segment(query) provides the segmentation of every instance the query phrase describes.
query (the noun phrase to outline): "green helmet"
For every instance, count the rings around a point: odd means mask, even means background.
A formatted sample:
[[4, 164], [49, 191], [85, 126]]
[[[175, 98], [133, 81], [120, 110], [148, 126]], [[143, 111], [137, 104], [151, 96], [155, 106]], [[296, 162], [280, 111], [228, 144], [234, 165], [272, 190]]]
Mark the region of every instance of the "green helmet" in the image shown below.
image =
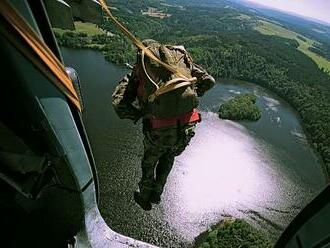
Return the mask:
[[159, 46], [160, 46], [160, 43], [155, 40], [151, 39], [146, 39], [142, 41], [143, 45], [147, 47], [152, 46], [156, 46], [154, 45]]
[[[151, 39], [146, 39], [142, 41], [142, 42], [144, 46], [149, 48], [149, 49], [154, 55], [160, 59], [161, 59], [160, 52], [159, 54], [159, 49], [162, 45], [158, 41]], [[149, 57], [146, 56], [145, 58], [146, 60], [147, 61], [152, 64], [156, 67], [159, 67], [160, 65], [152, 60], [150, 61]], [[141, 51], [139, 48], [138, 53], [138, 61], [141, 60]]]

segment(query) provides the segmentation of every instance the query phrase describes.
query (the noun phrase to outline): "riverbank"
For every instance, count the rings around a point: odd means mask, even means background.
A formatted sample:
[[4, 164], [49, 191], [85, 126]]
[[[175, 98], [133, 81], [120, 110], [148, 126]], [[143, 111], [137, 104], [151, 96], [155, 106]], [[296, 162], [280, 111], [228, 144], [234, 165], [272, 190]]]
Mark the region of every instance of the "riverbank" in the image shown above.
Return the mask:
[[[313, 141], [311, 133], [307, 131], [306, 124], [303, 120], [303, 119], [298, 110], [293, 107], [286, 99], [279, 95], [271, 89], [267, 87], [265, 88], [268, 90], [278, 98], [282, 102], [291, 108], [291, 109], [297, 116], [302, 126], [303, 131], [306, 136], [307, 140], [308, 143], [315, 153], [317, 157], [319, 165], [320, 163], [321, 165], [324, 176], [325, 181], [326, 183], [330, 183], [330, 165], [327, 165], [324, 160], [325, 160], [319, 152], [313, 143]], [[251, 83], [241, 80], [234, 79], [230, 78], [219, 78], [218, 80], [217, 78], [217, 83], [222, 84], [222, 83], [243, 84], [251, 84]], [[258, 85], [266, 87], [257, 83], [255, 83]]]

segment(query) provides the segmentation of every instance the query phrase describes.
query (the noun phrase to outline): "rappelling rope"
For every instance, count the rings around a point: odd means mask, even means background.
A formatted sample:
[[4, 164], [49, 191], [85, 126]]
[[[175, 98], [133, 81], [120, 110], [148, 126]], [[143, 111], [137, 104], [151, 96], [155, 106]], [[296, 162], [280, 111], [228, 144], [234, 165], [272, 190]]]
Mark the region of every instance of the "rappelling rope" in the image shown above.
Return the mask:
[[[197, 80], [197, 78], [193, 77], [178, 69], [162, 61], [150, 51], [151, 50], [147, 47], [136, 37], [124, 26], [113, 16], [109, 9], [104, 0], [99, 0], [103, 10], [107, 15], [128, 39], [132, 41], [135, 46], [142, 51], [142, 59], [143, 69], [146, 74], [148, 78], [155, 86], [157, 90], [148, 98], [152, 101], [158, 96], [164, 94], [178, 88], [194, 84]], [[167, 82], [162, 86], [158, 86], [151, 78], [148, 74], [145, 68], [144, 63], [144, 56], [146, 55], [159, 64], [177, 76], [176, 80], [171, 80]]]

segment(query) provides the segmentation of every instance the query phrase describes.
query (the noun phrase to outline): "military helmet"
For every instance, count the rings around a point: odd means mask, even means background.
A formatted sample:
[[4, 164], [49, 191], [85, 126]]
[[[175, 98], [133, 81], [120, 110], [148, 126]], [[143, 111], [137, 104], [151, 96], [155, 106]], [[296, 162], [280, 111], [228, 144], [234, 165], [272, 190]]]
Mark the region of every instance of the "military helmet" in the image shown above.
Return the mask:
[[142, 41], [143, 45], [147, 47], [152, 46], [156, 46], [154, 45], [158, 46], [161, 44], [157, 41], [152, 39], [146, 39]]
[[[151, 39], [146, 39], [142, 41], [142, 42], [144, 46], [149, 48], [149, 49], [154, 55], [160, 59], [161, 59], [160, 52], [159, 54], [159, 49], [162, 45], [162, 44], [155, 40]], [[159, 64], [153, 61], [154, 60], [150, 61], [149, 57], [146, 56], [145, 59], [150, 62], [148, 63], [154, 64], [154, 66], [159, 67]], [[138, 61], [141, 59], [141, 51], [142, 50], [138, 49], [137, 57]]]

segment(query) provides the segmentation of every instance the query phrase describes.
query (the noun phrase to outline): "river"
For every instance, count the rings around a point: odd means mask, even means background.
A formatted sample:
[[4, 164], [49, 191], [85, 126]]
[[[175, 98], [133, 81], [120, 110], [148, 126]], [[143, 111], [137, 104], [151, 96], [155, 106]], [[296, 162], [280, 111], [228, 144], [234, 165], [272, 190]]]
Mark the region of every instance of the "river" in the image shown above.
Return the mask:
[[[134, 125], [130, 121], [118, 119], [111, 106], [111, 95], [118, 82], [129, 70], [106, 62], [101, 53], [90, 50], [78, 50], [62, 48], [63, 55], [66, 65], [74, 67], [78, 72], [81, 80], [85, 109], [83, 114], [87, 130], [95, 157], [100, 181], [100, 211], [108, 225], [114, 230], [125, 235], [163, 247], [190, 247], [195, 237], [227, 215], [245, 219], [257, 227], [266, 230], [272, 240], [276, 239], [293, 218], [325, 185], [324, 177], [317, 157], [309, 145], [296, 112], [286, 103], [270, 92], [254, 84], [226, 82], [217, 85], [202, 98], [200, 108], [203, 120], [197, 127], [195, 136], [183, 154], [177, 158], [167, 183], [161, 204], [153, 207], [153, 211], [145, 212], [138, 207], [133, 199], [133, 193], [141, 176], [140, 165], [143, 150], [142, 143], [141, 124]], [[254, 91], [257, 96], [257, 104], [262, 110], [262, 118], [257, 122], [235, 122], [219, 119], [216, 112], [220, 103], [238, 94]]]

